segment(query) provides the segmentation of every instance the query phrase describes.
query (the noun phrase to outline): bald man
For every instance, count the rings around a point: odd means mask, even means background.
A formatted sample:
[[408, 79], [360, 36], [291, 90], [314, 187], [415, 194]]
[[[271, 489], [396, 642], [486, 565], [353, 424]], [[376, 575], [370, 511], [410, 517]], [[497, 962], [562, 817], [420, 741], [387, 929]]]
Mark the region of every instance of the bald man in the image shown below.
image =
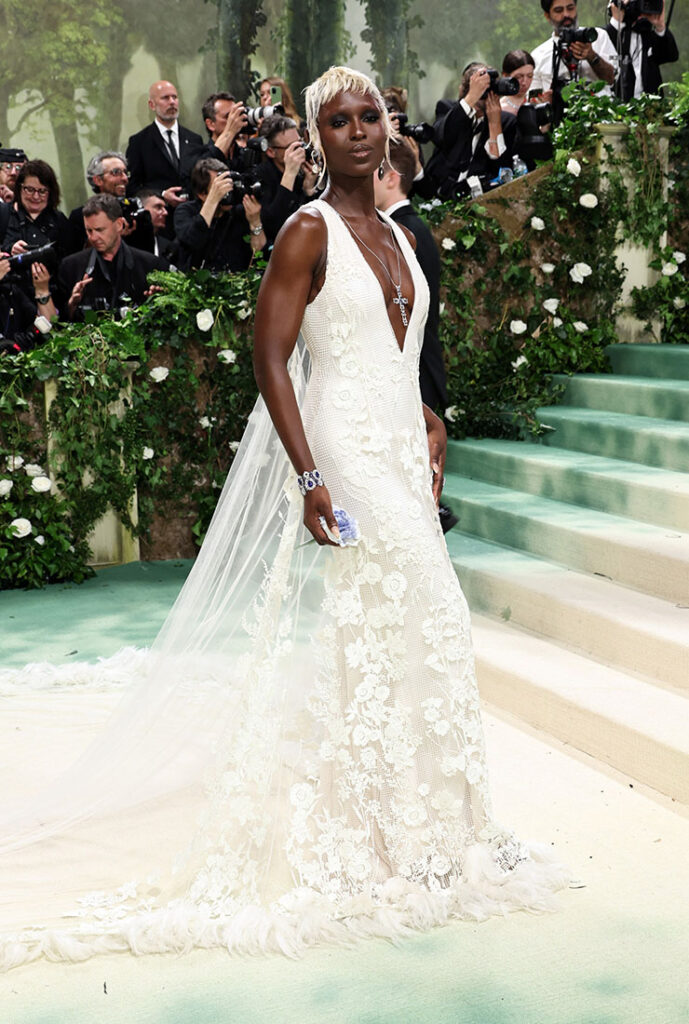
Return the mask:
[[180, 125], [178, 121], [179, 100], [176, 88], [171, 82], [162, 80], [152, 84], [149, 91], [148, 106], [155, 116], [152, 123], [129, 138], [126, 154], [131, 177], [127, 194], [134, 195], [142, 189], [152, 189], [160, 192], [171, 210], [184, 201], [181, 197], [183, 175], [194, 151], [204, 145], [201, 136]]

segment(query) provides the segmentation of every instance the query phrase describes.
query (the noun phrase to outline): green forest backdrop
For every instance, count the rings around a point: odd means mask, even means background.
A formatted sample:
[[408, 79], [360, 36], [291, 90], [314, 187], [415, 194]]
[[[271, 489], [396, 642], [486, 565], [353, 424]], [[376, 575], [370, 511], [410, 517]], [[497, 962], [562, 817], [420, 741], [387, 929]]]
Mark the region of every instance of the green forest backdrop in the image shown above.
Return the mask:
[[[481, 58], [498, 65], [507, 49], [534, 47], [546, 37], [547, 29], [538, 0], [290, 0], [122, 0], [3, 0], [0, 10], [0, 141], [5, 145], [21, 145], [33, 156], [42, 156], [57, 165], [64, 194], [63, 206], [68, 209], [85, 199], [84, 166], [98, 149], [123, 147], [129, 135], [147, 123], [146, 91], [150, 82], [162, 76], [175, 82], [181, 92], [181, 121], [201, 132], [200, 106], [206, 95], [217, 88], [230, 88], [236, 95], [251, 99], [251, 83], [257, 75], [283, 73], [296, 94], [330, 63], [344, 62], [375, 75], [379, 83], [408, 85], [411, 117], [431, 119], [436, 98], [455, 93], [459, 71], [470, 59]], [[689, 64], [689, 0], [677, 0], [672, 26], [680, 45], [681, 62], [665, 69], [665, 80], [676, 79]], [[605, 4], [599, 0], [579, 0], [580, 24], [605, 24]]]

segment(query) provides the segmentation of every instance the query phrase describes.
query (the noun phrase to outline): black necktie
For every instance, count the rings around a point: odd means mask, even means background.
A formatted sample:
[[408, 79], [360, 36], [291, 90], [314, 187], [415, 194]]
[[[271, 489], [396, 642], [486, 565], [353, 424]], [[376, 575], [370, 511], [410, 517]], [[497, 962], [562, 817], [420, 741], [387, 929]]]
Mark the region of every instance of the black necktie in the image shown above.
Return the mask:
[[179, 160], [173, 140], [173, 133], [171, 129], [167, 129], [166, 132], [168, 137], [167, 144], [170, 158], [175, 169], [179, 170]]

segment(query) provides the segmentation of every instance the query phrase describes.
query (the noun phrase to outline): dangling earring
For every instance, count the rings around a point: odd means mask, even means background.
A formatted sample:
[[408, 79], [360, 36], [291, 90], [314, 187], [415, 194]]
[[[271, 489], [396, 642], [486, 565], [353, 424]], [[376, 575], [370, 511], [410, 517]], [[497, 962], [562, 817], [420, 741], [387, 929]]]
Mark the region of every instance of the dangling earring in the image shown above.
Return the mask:
[[385, 161], [381, 161], [377, 172], [378, 178], [381, 182], [385, 174]]

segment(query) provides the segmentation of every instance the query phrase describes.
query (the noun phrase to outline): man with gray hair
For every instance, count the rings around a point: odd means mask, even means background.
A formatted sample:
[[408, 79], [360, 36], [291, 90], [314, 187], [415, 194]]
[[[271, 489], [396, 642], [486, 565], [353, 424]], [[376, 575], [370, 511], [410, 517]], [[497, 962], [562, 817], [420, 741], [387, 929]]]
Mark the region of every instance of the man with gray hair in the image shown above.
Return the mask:
[[264, 155], [264, 161], [256, 170], [256, 175], [262, 186], [261, 197], [262, 217], [269, 242], [273, 242], [281, 227], [292, 213], [316, 196], [317, 169], [308, 161], [295, 121], [283, 115], [276, 114], [264, 119], [259, 130], [259, 136], [265, 139], [268, 145]]
[[[120, 202], [121, 210], [126, 222], [123, 233], [132, 247], [149, 252], [154, 252], [154, 233], [150, 215], [137, 200], [127, 200], [126, 195], [129, 178], [129, 171], [125, 155], [117, 151], [101, 151], [91, 158], [86, 169], [87, 180], [95, 194], [111, 194]], [[83, 207], [77, 207], [69, 214], [69, 229], [67, 243], [67, 252], [71, 254], [88, 246], [83, 217]]]

